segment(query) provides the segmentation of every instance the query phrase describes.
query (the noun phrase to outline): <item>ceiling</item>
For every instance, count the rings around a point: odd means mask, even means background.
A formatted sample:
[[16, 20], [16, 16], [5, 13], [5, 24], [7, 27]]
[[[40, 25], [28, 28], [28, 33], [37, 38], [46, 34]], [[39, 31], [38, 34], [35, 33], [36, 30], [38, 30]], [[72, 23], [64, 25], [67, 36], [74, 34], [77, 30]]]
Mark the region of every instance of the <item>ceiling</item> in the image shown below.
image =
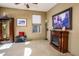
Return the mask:
[[[13, 8], [26, 10], [41, 11], [42, 11], [46, 12], [56, 5], [56, 3], [37, 3], [39, 4], [28, 3], [30, 7], [31, 8], [27, 8], [24, 4], [25, 3], [23, 3], [16, 5], [13, 3], [0, 3], [0, 7], [4, 7]], [[26, 2], [26, 4], [27, 4], [27, 3]]]

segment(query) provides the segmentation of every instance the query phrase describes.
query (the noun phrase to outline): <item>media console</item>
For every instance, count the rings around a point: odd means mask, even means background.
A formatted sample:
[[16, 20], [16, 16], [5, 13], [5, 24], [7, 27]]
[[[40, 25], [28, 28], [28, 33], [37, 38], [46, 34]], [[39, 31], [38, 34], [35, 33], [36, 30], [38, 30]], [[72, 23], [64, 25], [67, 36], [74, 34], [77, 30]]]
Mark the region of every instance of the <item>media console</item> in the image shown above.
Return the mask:
[[63, 30], [59, 31], [54, 30], [54, 32], [52, 29], [51, 34], [51, 40], [50, 44], [56, 49], [61, 52], [64, 53], [68, 52], [68, 41], [69, 31], [61, 31]]

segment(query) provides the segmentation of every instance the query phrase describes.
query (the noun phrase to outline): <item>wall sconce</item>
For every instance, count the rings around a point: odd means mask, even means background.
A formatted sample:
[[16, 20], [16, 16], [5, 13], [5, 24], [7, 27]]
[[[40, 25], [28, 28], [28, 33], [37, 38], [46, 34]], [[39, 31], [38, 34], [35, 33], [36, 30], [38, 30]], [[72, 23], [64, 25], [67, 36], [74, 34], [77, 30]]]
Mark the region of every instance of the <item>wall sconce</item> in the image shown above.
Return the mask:
[[45, 20], [45, 23], [49, 22], [47, 21], [49, 20]]
[[6, 12], [3, 12], [2, 16], [6, 16], [7, 15]]

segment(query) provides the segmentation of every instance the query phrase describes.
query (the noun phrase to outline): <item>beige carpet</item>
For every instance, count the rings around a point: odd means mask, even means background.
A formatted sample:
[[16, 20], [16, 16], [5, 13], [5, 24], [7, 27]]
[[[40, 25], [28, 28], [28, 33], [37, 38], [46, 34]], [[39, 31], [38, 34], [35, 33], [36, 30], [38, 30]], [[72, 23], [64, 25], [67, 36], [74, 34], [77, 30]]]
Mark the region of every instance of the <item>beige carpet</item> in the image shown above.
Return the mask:
[[33, 41], [28, 41], [24, 43], [8, 43], [1, 45], [0, 46], [0, 56], [69, 56], [72, 54], [67, 53], [63, 54], [56, 50], [54, 48], [50, 46], [47, 40], [31, 40]]

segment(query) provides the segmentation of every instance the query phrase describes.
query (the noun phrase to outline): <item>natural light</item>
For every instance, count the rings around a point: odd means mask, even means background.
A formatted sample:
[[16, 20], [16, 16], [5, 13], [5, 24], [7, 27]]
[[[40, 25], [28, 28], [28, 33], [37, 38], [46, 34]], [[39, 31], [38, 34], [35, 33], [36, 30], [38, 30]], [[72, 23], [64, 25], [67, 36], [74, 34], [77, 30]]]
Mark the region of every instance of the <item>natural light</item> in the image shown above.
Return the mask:
[[25, 48], [24, 52], [24, 56], [30, 56], [32, 52], [32, 49], [30, 48]]
[[32, 18], [33, 24], [41, 24], [41, 16], [39, 15], [32, 15]]
[[0, 50], [6, 49], [10, 48], [13, 44], [14, 43], [10, 43], [6, 44], [3, 44], [0, 48]]
[[29, 40], [28, 42], [25, 42], [25, 46], [26, 45], [30, 44]]

